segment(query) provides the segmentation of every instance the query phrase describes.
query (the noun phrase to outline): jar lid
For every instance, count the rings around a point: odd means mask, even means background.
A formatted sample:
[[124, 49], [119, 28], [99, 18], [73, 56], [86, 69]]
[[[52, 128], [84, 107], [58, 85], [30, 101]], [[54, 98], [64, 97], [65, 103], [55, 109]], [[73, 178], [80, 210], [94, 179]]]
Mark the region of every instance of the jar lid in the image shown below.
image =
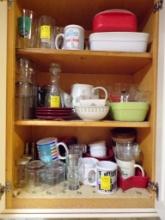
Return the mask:
[[44, 167], [45, 166], [43, 162], [39, 160], [32, 160], [34, 161], [30, 161], [27, 166], [28, 169], [33, 170], [40, 169]]
[[17, 165], [27, 165], [29, 161], [27, 158], [21, 158], [17, 161]]
[[112, 140], [115, 142], [122, 143], [132, 143], [134, 140], [136, 136], [136, 130], [132, 128], [116, 128], [111, 131], [112, 136]]
[[28, 155], [23, 155], [23, 159], [25, 159], [29, 161], [31, 161], [32, 160], [32, 156]]

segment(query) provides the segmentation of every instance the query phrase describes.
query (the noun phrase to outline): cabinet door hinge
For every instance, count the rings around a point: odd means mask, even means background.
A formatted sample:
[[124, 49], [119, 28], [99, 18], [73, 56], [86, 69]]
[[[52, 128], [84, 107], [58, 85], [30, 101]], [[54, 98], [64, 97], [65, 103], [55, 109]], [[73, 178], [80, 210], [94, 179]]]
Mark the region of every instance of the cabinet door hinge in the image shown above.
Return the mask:
[[5, 192], [10, 192], [12, 187], [11, 188], [11, 183], [7, 182], [5, 186], [1, 184], [0, 185], [0, 200], [2, 196]]
[[163, 8], [163, 4], [165, 2], [163, 0], [159, 0], [154, 4], [153, 11], [154, 12], [156, 12]]
[[157, 200], [159, 196], [159, 186], [157, 182], [152, 182], [151, 180], [148, 184], [148, 188], [152, 191], [154, 191], [156, 194]]
[[[9, 8], [11, 6], [14, 0], [7, 0], [8, 6]], [[5, 0], [0, 0], [0, 2], [3, 2]]]

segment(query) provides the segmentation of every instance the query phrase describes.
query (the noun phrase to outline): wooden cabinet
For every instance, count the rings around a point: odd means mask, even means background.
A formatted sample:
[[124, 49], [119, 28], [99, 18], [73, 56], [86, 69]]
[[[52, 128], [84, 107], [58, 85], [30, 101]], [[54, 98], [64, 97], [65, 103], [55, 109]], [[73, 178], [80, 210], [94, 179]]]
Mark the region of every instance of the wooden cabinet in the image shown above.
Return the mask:
[[[157, 60], [158, 28], [158, 12], [153, 13], [154, 0], [95, 0], [91, 1], [83, 0], [46, 0], [48, 1], [40, 0], [16, 0], [8, 7], [8, 58], [7, 93], [7, 153], [8, 157], [7, 166], [7, 180], [12, 184], [13, 188], [6, 196], [6, 207], [9, 209], [40, 208], [44, 209], [69, 208], [102, 208], [109, 209], [113, 208], [117, 209], [122, 208], [146, 208], [150, 209], [154, 208], [155, 198], [155, 193], [148, 189], [133, 189], [123, 192], [119, 189], [114, 195], [103, 195], [96, 193], [94, 189], [90, 187], [82, 187], [78, 193], [72, 191], [64, 193], [57, 190], [53, 191], [51, 195], [44, 192], [36, 192], [33, 194], [15, 191], [14, 187], [16, 180], [16, 160], [22, 155], [24, 145], [26, 141], [36, 141], [41, 138], [48, 136], [76, 136], [80, 142], [88, 143], [95, 140], [105, 139], [110, 140], [110, 129], [117, 127], [132, 127], [137, 129], [137, 138], [142, 150], [144, 168], [151, 181], [155, 181], [155, 143], [156, 121], [156, 104]], [[16, 120], [15, 115], [17, 108], [15, 104], [15, 87], [16, 57], [25, 57], [34, 61], [37, 65], [36, 79], [39, 85], [48, 82], [47, 74], [45, 74], [51, 61], [59, 63], [62, 68], [61, 80], [60, 84], [63, 89], [68, 92], [74, 82], [85, 83], [89, 83], [98, 86], [109, 86], [119, 82], [136, 83], [141, 88], [150, 91], [150, 111], [146, 122], [119, 122], [110, 120], [94, 122], [85, 122], [80, 120], [72, 121], [22, 120]], [[69, 24], [78, 24], [85, 28], [87, 36], [91, 31], [92, 18], [98, 12], [106, 9], [117, 8], [127, 9], [132, 11], [137, 15], [138, 21], [138, 31], [148, 32], [150, 35], [150, 43], [146, 53], [94, 52], [88, 50], [78, 51], [68, 51], [51, 49], [31, 48], [17, 48], [16, 41], [16, 36], [17, 18], [20, 14], [22, 8], [26, 8], [34, 10], [39, 16], [45, 14], [54, 17], [58, 26], [65, 26]]]

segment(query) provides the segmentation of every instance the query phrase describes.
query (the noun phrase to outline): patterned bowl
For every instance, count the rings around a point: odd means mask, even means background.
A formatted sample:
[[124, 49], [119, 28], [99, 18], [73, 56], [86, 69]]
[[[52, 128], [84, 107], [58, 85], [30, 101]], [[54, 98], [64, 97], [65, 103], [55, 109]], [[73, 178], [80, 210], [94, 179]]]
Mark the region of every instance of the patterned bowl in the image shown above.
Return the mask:
[[75, 107], [75, 109], [76, 114], [83, 120], [86, 121], [97, 121], [102, 119], [106, 117], [109, 112], [109, 106], [87, 106], [89, 107], [85, 106], [79, 106]]

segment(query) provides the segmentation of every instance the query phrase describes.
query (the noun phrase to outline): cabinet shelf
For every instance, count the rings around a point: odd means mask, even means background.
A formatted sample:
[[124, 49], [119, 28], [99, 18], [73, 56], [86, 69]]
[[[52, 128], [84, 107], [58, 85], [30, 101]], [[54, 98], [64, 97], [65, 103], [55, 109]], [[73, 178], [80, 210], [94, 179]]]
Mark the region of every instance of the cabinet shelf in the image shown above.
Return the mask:
[[50, 126], [65, 127], [63, 126], [72, 127], [126, 127], [143, 128], [149, 128], [150, 126], [150, 122], [129, 122], [111, 121], [83, 121], [79, 120], [65, 121], [57, 121], [39, 120], [34, 119], [32, 120], [17, 120], [15, 123], [15, 125], [22, 126]]
[[[152, 208], [152, 203], [154, 196], [152, 192], [150, 192], [146, 189], [130, 189], [124, 192], [119, 188], [116, 193], [112, 194], [105, 194], [97, 193], [97, 188], [90, 186], [82, 185], [79, 190], [72, 191], [65, 189], [58, 185], [55, 186], [43, 188], [38, 187], [31, 190], [31, 192], [26, 189], [19, 190], [15, 190], [13, 194], [13, 200], [14, 208], [21, 208], [25, 207], [32, 208], [78, 208], [122, 208], [130, 207], [135, 208]], [[127, 200], [127, 204], [125, 204], [124, 200]], [[33, 199], [34, 203], [31, 202]]]
[[48, 71], [49, 64], [52, 62], [56, 62], [60, 64], [64, 73], [90, 73], [101, 74], [99, 73], [106, 74], [132, 74], [143, 68], [148, 65], [152, 63], [152, 55], [149, 53], [135, 53], [113, 52], [105, 52], [84, 50], [82, 51], [71, 51], [41, 48], [29, 48], [25, 49], [17, 49], [16, 52], [19, 57], [25, 57], [35, 62], [40, 71]]

